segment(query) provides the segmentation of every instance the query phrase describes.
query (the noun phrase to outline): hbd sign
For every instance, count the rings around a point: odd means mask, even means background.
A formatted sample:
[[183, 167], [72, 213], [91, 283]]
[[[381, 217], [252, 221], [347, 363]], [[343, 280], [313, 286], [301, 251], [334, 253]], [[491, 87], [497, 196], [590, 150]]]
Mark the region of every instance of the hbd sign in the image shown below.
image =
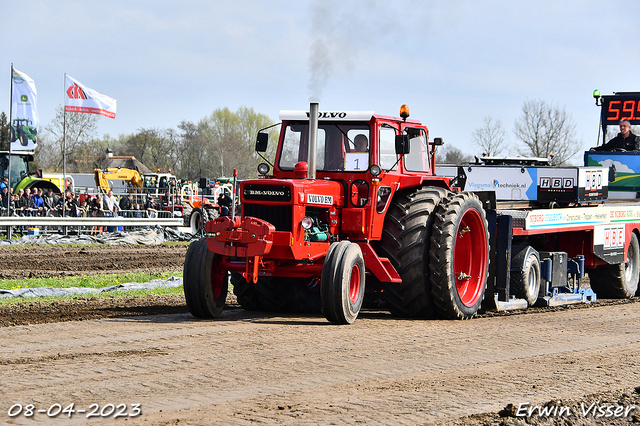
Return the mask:
[[573, 189], [575, 185], [575, 181], [574, 178], [550, 177], [541, 177], [540, 182], [540, 188], [545, 189]]

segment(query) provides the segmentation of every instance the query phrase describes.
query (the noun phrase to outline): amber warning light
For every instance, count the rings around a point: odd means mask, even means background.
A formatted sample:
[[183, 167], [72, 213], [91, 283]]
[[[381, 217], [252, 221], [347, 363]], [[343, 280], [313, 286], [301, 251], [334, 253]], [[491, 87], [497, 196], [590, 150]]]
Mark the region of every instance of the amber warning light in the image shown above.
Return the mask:
[[403, 104], [400, 108], [400, 117], [404, 119], [405, 120], [410, 116], [409, 107], [405, 104]]

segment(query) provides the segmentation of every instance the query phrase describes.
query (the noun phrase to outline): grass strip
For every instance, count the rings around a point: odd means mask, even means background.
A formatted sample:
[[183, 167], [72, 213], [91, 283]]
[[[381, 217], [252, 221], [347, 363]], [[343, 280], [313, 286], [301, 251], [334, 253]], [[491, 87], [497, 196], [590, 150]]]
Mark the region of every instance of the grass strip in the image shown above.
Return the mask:
[[119, 290], [102, 293], [79, 295], [72, 295], [56, 297], [10, 297], [0, 298], [0, 307], [12, 305], [28, 304], [34, 302], [51, 303], [62, 300], [82, 300], [94, 298], [125, 298], [149, 296], [178, 295], [183, 295], [183, 286], [178, 287], [159, 287], [154, 289], [144, 290], [131, 290], [125, 291]]
[[41, 278], [5, 279], [0, 279], [0, 289], [7, 290], [13, 290], [23, 288], [64, 288], [75, 287], [98, 288], [111, 286], [129, 282], [135, 282], [142, 283], [157, 279], [166, 279], [171, 276], [182, 277], [183, 271], [171, 271], [160, 273], [143, 273], [103, 274], [80, 276]]

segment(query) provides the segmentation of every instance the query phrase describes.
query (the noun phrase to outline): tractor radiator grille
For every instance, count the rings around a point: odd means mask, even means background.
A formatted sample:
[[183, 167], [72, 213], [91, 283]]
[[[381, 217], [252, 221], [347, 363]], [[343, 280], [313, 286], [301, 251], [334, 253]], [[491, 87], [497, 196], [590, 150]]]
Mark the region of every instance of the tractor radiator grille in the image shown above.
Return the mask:
[[277, 231], [283, 231], [292, 232], [292, 205], [270, 205], [252, 204], [244, 203], [242, 204], [242, 213], [244, 217], [249, 216], [258, 218], [267, 221], [275, 226]]

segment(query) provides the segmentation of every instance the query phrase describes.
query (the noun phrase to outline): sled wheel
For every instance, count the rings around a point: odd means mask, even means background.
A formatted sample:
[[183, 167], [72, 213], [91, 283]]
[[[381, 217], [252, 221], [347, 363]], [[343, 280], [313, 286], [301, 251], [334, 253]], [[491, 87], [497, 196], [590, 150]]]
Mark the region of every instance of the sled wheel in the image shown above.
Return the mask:
[[511, 261], [512, 265], [516, 264], [522, 267], [515, 270], [511, 269], [511, 290], [516, 297], [527, 300], [529, 306], [533, 306], [536, 302], [539, 295], [541, 283], [541, 271], [539, 257], [537, 251], [530, 247], [526, 247], [518, 252]]
[[381, 254], [389, 259], [402, 278], [402, 283], [383, 283], [384, 288], [383, 295], [388, 307], [392, 314], [402, 317], [425, 318], [433, 317], [435, 313], [431, 291], [429, 261], [429, 249], [436, 208], [446, 193], [445, 189], [434, 187], [423, 187], [409, 192], [397, 194], [392, 200], [384, 222], [381, 246]]
[[345, 241], [332, 244], [325, 259], [321, 279], [321, 304], [326, 318], [331, 322], [339, 324], [350, 324], [354, 322], [359, 312], [363, 302], [365, 289], [365, 271], [363, 255], [360, 248], [357, 244]]
[[430, 260], [432, 292], [438, 313], [445, 318], [454, 319], [468, 319], [476, 314], [482, 302], [487, 281], [489, 260], [488, 227], [484, 210], [481, 203], [475, 194], [464, 192], [453, 194], [442, 200], [436, 214], [431, 241]]
[[617, 265], [601, 267], [589, 272], [590, 284], [593, 290], [599, 297], [620, 299], [629, 298], [640, 294], [638, 283], [640, 275], [640, 246], [636, 234], [632, 232], [630, 236], [628, 248], [627, 261]]
[[183, 285], [187, 306], [192, 315], [197, 318], [214, 318], [220, 315], [224, 307], [228, 289], [228, 272], [222, 268], [222, 257], [208, 250], [205, 237], [190, 244], [185, 259], [183, 274]]
[[233, 286], [233, 292], [236, 296], [238, 303], [242, 309], [253, 311], [262, 310], [262, 306], [257, 295], [254, 283], [252, 282], [247, 283], [245, 278], [239, 272], [231, 272], [230, 281]]

